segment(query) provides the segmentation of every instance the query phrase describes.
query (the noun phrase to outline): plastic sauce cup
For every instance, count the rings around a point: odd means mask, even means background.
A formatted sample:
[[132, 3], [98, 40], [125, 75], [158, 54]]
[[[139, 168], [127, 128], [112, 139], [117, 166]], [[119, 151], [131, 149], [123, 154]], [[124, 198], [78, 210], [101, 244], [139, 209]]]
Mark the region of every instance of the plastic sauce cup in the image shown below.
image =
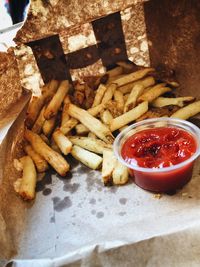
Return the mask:
[[[114, 152], [116, 156], [121, 163], [125, 165], [129, 168], [130, 175], [134, 178], [135, 183], [140, 187], [146, 190], [159, 193], [167, 193], [176, 191], [177, 189], [181, 189], [184, 185], [188, 183], [192, 177], [193, 166], [195, 159], [199, 156], [200, 152], [200, 129], [193, 124], [187, 121], [173, 118], [157, 118], [155, 119], [148, 119], [134, 124], [130, 126], [121, 132], [116, 138], [114, 144]], [[171, 127], [183, 130], [190, 134], [193, 138], [196, 145], [196, 151], [189, 158], [182, 162], [169, 167], [155, 168], [146, 168], [138, 166], [137, 161], [126, 162], [123, 158], [121, 154], [121, 150], [125, 141], [131, 136], [141, 131], [148, 129], [154, 129], [160, 127]]]

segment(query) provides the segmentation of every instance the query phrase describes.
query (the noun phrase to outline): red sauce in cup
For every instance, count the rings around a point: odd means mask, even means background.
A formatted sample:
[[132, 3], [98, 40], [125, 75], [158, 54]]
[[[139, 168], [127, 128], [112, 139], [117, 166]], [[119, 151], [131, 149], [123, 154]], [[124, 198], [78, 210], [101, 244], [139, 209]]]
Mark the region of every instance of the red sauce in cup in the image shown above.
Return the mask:
[[[145, 189], [157, 192], [166, 192], [180, 188], [190, 180], [192, 175], [193, 162], [186, 165], [186, 166], [167, 172], [158, 172], [156, 173], [156, 170], [176, 165], [188, 159], [196, 152], [197, 146], [195, 139], [191, 134], [181, 129], [173, 127], [161, 127], [159, 128], [155, 128], [143, 130], [130, 136], [124, 143], [121, 150], [121, 156], [129, 164], [133, 165], [133, 169], [130, 170], [131, 174], [134, 175], [136, 184]], [[151, 172], [134, 171], [134, 165], [145, 168], [150, 168], [155, 171]]]

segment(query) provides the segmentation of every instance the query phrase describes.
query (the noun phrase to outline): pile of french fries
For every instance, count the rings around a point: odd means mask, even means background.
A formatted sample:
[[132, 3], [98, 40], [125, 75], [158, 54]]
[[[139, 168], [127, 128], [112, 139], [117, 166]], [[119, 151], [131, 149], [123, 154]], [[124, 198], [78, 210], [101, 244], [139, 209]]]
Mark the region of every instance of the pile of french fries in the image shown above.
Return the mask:
[[173, 117], [182, 119], [186, 119], [200, 112], [200, 101], [195, 101], [194, 97], [190, 96], [180, 97], [163, 97], [165, 93], [171, 92], [174, 88], [178, 86], [177, 82], [164, 83], [156, 81], [154, 68], [144, 68], [133, 72], [133, 65], [126, 62], [117, 62], [118, 66], [111, 70], [107, 71], [105, 75], [96, 78], [93, 83], [93, 88], [86, 83], [81, 84], [79, 83], [71, 84], [66, 80], [62, 81], [52, 80], [41, 89], [41, 96], [37, 97], [33, 97], [28, 107], [24, 133], [24, 148], [25, 156], [19, 159], [14, 159], [14, 165], [18, 171], [22, 171], [22, 178], [18, 179], [14, 184], [15, 191], [25, 200], [32, 200], [35, 196], [35, 190], [38, 177], [42, 177], [47, 170], [48, 172], [49, 165], [56, 170], [59, 175], [64, 176], [71, 170], [66, 156], [70, 154], [76, 159], [93, 170], [101, 169], [102, 177], [102, 182], [106, 185], [121, 185], [127, 183], [129, 178], [128, 169], [117, 160], [112, 149], [112, 144], [117, 133], [129, 125], [137, 121], [149, 118], [158, 117]]

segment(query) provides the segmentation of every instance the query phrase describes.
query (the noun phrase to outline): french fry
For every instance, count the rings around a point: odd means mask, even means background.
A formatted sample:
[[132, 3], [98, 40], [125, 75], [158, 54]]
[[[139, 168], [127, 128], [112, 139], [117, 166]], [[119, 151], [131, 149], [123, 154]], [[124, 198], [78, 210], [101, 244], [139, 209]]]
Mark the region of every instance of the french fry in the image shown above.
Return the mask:
[[52, 136], [50, 146], [52, 149], [60, 154], [62, 154], [61, 150], [60, 149], [55, 142], [53, 138]]
[[121, 163], [122, 162], [117, 161], [116, 165], [115, 166], [112, 174], [113, 184], [118, 185], [122, 185], [127, 183], [129, 178], [129, 175], [128, 168]]
[[33, 125], [41, 110], [45, 103], [47, 103], [49, 100], [53, 95], [57, 89], [59, 84], [59, 82], [55, 80], [52, 80], [52, 81], [45, 85], [42, 89], [42, 95], [38, 97], [33, 97], [28, 107], [27, 112], [26, 121], [26, 125], [29, 127], [33, 126]]
[[126, 103], [130, 95], [131, 94], [125, 94], [123, 98], [124, 98], [124, 102]]
[[110, 111], [110, 112], [113, 117], [114, 118], [115, 118], [121, 115], [122, 113], [122, 111], [118, 109], [116, 101], [112, 100], [110, 101], [106, 104], [106, 109]]
[[32, 131], [38, 134], [40, 134], [40, 133], [42, 130], [43, 125], [45, 121], [44, 113], [45, 111], [46, 106], [44, 106], [41, 111], [38, 117], [33, 126]]
[[36, 152], [33, 149], [30, 145], [26, 145], [24, 148], [24, 150], [27, 154], [27, 155], [31, 157], [35, 165], [38, 172], [44, 172], [48, 169], [48, 165], [47, 161]]
[[51, 100], [48, 105], [45, 111], [44, 116], [47, 120], [56, 115], [69, 89], [69, 84], [68, 80], [66, 80], [61, 82], [56, 93]]
[[136, 105], [136, 104], [138, 97], [142, 95], [144, 88], [144, 86], [140, 84], [135, 84], [137, 85], [134, 85], [132, 90], [125, 104], [124, 108], [124, 112], [126, 112], [135, 107]]
[[60, 129], [64, 135], [68, 134], [78, 123], [78, 120], [74, 118], [70, 118], [65, 124], [66, 125], [61, 126]]
[[[66, 124], [60, 127], [60, 129], [65, 135], [70, 132], [70, 130], [74, 128], [79, 122], [79, 121], [74, 118], [70, 118], [66, 123]], [[97, 116], [99, 112], [100, 113], [103, 110], [105, 106], [104, 104], [100, 104], [100, 105], [94, 107], [87, 110], [92, 116]], [[84, 129], [85, 131], [85, 128]]]
[[115, 84], [112, 84], [108, 85], [107, 89], [104, 95], [102, 100], [102, 104], [104, 104], [108, 102], [108, 101], [112, 99], [114, 93], [117, 87], [117, 85]]
[[185, 96], [187, 97], [183, 97], [171, 98], [159, 97], [152, 102], [151, 105], [154, 107], [162, 107], [170, 105], [175, 105], [181, 107], [182, 107], [186, 104], [184, 103], [190, 102], [194, 100], [195, 100], [195, 98], [191, 96]]
[[69, 115], [73, 117], [78, 120], [84, 125], [92, 132], [101, 139], [107, 143], [112, 143], [114, 139], [111, 132], [110, 132], [109, 128], [102, 123], [97, 119], [91, 115], [90, 114], [90, 113], [72, 104], [70, 104], [69, 107]]
[[64, 155], [65, 155], [69, 154], [72, 148], [72, 144], [70, 140], [59, 130], [61, 129], [57, 129], [53, 134], [53, 138], [55, 142]]
[[21, 197], [26, 200], [30, 200], [34, 199], [35, 195], [35, 190], [37, 178], [37, 174], [36, 171], [35, 166], [32, 159], [28, 156], [25, 156], [20, 159], [20, 161], [23, 166], [23, 175], [20, 184], [19, 188], [19, 192], [18, 192]]
[[101, 140], [87, 137], [71, 136], [70, 135], [69, 139], [73, 144], [81, 147], [92, 152], [99, 154], [103, 154], [103, 150], [106, 148], [110, 148], [111, 150], [112, 146], [110, 145], [109, 145], [102, 141]]
[[68, 109], [69, 103], [71, 103], [69, 96], [67, 95], [64, 100], [62, 112], [61, 123], [61, 127], [65, 125], [70, 118], [69, 114], [68, 113]]
[[163, 94], [167, 92], [170, 92], [171, 90], [171, 88], [167, 87], [166, 88], [164, 83], [160, 83], [162, 84], [158, 84], [149, 89], [148, 91], [143, 94], [138, 98], [138, 102], [147, 101], [150, 103], [158, 97]]
[[104, 185], [112, 185], [113, 183], [112, 178], [112, 174], [117, 161], [112, 150], [108, 149], [104, 149], [103, 154], [102, 174], [102, 178]]
[[120, 74], [122, 75], [112, 76], [114, 77], [109, 77], [109, 78], [106, 84], [107, 86], [113, 82], [117, 79], [123, 78], [123, 77], [127, 75], [125, 74]]
[[156, 70], [153, 68], [144, 68], [146, 69], [142, 69], [132, 73], [128, 74], [121, 78], [117, 79], [114, 81], [112, 82], [116, 84], [117, 84], [118, 88], [119, 87], [123, 85], [131, 82], [136, 81], [143, 78], [143, 77], [152, 72]]
[[105, 125], [109, 125], [111, 122], [113, 118], [113, 117], [109, 110], [104, 110], [100, 115], [101, 120]]
[[117, 66], [119, 67], [116, 67], [106, 72], [107, 75], [108, 73], [110, 79], [111, 76], [112, 77], [114, 77], [119, 75], [123, 73], [123, 68], [121, 66]]
[[114, 100], [116, 101], [118, 109], [123, 111], [124, 107], [124, 100], [122, 92], [118, 90], [115, 90], [114, 95]]
[[176, 118], [186, 120], [191, 117], [199, 113], [200, 111], [200, 101], [195, 101], [197, 102], [194, 102], [180, 109], [171, 115], [172, 118]]
[[13, 164], [16, 170], [18, 171], [22, 171], [23, 170], [23, 166], [21, 162], [19, 162], [21, 161], [15, 158], [13, 161]]
[[122, 92], [124, 94], [130, 93], [134, 85], [140, 84], [144, 86], [144, 88], [146, 88], [150, 86], [153, 86], [155, 83], [155, 79], [153, 77], [149, 76], [149, 77], [144, 78], [140, 80], [129, 83], [122, 86], [117, 89]]
[[53, 131], [55, 127], [57, 116], [54, 116], [48, 120], [45, 120], [45, 121], [42, 128], [44, 135], [47, 136], [51, 135], [51, 134]]
[[120, 61], [116, 63], [118, 64], [117, 65], [122, 67], [123, 68], [123, 72], [128, 72], [128, 73], [132, 72], [134, 68], [134, 64], [131, 62]]
[[93, 102], [92, 107], [94, 107], [100, 104], [104, 95], [106, 90], [107, 90], [107, 87], [104, 85], [102, 84], [101, 83], [96, 91], [95, 97]]
[[143, 120], [152, 118], [167, 117], [171, 116], [173, 113], [179, 109], [177, 106], [165, 106], [167, 107], [157, 108], [151, 107], [150, 109], [136, 120], [136, 122], [142, 121]]
[[40, 136], [27, 129], [25, 129], [25, 134], [24, 132], [25, 138], [28, 142], [29, 141], [35, 151], [39, 154], [56, 170], [61, 176], [65, 176], [68, 171], [69, 171], [69, 167], [70, 167], [66, 160], [58, 153], [56, 152], [52, 149], [42, 140]]
[[40, 134], [40, 136], [44, 142], [48, 145], [50, 145], [49, 139], [43, 134]]
[[72, 148], [72, 149], [71, 153], [73, 157], [81, 162], [85, 165], [89, 167], [90, 168], [95, 170], [99, 168], [102, 162], [102, 157], [99, 156], [78, 146], [74, 145]]
[[89, 131], [89, 129], [85, 126], [82, 124], [78, 124], [75, 126], [76, 132], [78, 135], [84, 135], [88, 133]]
[[88, 134], [89, 139], [90, 138], [97, 139], [97, 137], [94, 133], [90, 132]]
[[147, 112], [148, 108], [148, 102], [146, 101], [144, 102], [143, 102], [131, 110], [116, 118], [112, 120], [111, 125], [110, 123], [110, 128], [111, 132], [112, 132], [124, 126], [140, 117], [140, 116], [146, 112]]

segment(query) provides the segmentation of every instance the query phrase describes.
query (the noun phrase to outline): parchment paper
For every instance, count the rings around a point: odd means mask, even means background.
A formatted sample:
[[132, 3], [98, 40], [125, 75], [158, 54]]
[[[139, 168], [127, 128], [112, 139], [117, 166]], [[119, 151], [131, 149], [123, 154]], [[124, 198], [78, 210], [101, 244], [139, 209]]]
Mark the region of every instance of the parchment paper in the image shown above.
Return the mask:
[[[7, 186], [3, 196], [12, 194], [12, 202], [8, 198], [4, 201], [2, 226], [3, 242], [6, 246], [1, 248], [2, 257], [7, 258], [11, 255], [2, 252], [14, 252], [19, 252], [14, 256], [13, 265], [6, 266], [74, 266], [143, 266], [199, 266], [200, 214], [199, 204], [200, 200], [200, 186], [199, 179], [200, 169], [199, 160], [196, 162], [191, 182], [174, 195], [164, 195], [160, 198], [137, 187], [133, 182], [121, 187], [104, 187], [101, 181], [100, 173], [89, 169], [69, 158], [73, 169], [66, 178], [61, 178], [52, 171], [37, 185], [37, 194], [35, 202], [28, 205], [24, 203], [14, 194], [11, 183]], [[52, 1], [46, 10], [44, 5], [46, 1], [42, 1], [42, 13], [37, 14], [36, 9], [31, 9], [32, 13], [24, 29], [29, 29], [26, 37], [22, 28], [17, 37], [19, 45], [16, 55], [18, 62], [24, 60], [23, 64], [19, 64], [21, 80], [30, 85], [28, 75], [24, 70], [26, 61], [33, 66], [34, 74], [39, 71], [32, 55], [28, 54], [27, 58], [20, 57], [20, 46], [25, 46], [19, 42], [33, 40], [37, 37], [42, 38], [57, 33], [59, 22], [63, 29], [58, 33], [65, 54], [77, 50], [70, 42], [74, 23], [78, 22], [85, 17], [87, 23], [95, 18], [95, 11], [98, 10], [96, 16], [101, 16], [124, 9], [121, 13], [124, 18], [123, 25], [128, 57], [134, 61], [141, 60], [141, 65], [149, 65], [152, 55], [149, 56], [149, 47], [155, 52], [154, 63], [158, 65], [163, 61], [160, 55], [160, 62], [156, 61], [156, 46], [154, 37], [148, 29], [151, 39], [147, 40], [146, 29], [142, 3], [132, 6], [129, 0], [122, 5], [122, 1], [118, 1], [112, 6], [110, 1], [104, 1], [103, 8], [98, 0], [91, 6], [86, 2], [88, 9], [83, 12], [81, 17], [70, 15], [69, 28], [63, 30], [69, 10], [62, 13], [62, 20], [59, 19], [55, 25], [50, 22], [50, 30], [47, 31], [46, 18], [40, 14], [47, 15], [49, 8], [55, 13], [57, 2], [59, 7], [63, 6], [63, 1]], [[194, 9], [199, 6], [195, 0], [193, 5], [189, 6], [184, 2], [164, 17], [163, 24], [183, 18], [179, 15], [191, 8], [191, 16], [196, 27], [200, 25]], [[173, 35], [177, 37], [175, 28], [170, 29], [175, 31], [170, 35], [161, 36], [172, 48], [173, 62], [175, 70], [181, 61], [179, 50], [180, 46], [177, 45], [175, 50]], [[156, 20], [162, 10], [162, 5], [156, 0], [150, 1], [151, 12], [155, 17], [155, 24], [153, 24], [151, 15], [147, 16], [154, 27], [160, 27]], [[10, 169], [11, 164], [3, 158], [3, 170], [7, 170], [4, 181], [8, 181], [8, 175], [12, 182], [18, 175]], [[185, 42], [195, 57], [195, 47], [188, 46], [194, 42], [192, 36], [184, 42], [185, 30], [181, 34], [181, 42], [176, 43], [183, 47]], [[9, 150], [13, 140], [21, 140], [13, 137], [13, 131], [8, 133], [7, 137], [9, 141], [2, 155], [9, 154]], [[38, 21], [43, 23], [41, 32], [35, 25], [38, 30], [35, 37], [33, 28], [27, 27]], [[15, 123], [16, 130], [23, 126], [24, 113], [22, 112]], [[187, 73], [188, 67], [185, 61], [178, 70], [179, 78], [183, 77], [183, 68]], [[197, 94], [195, 88], [186, 88], [184, 83], [182, 87], [183, 95], [189, 92]], [[98, 61], [98, 67], [94, 64], [87, 73], [94, 71], [101, 73], [101, 68]], [[80, 29], [86, 34], [89, 25], [78, 25], [77, 36]], [[135, 36], [127, 25], [140, 26]], [[10, 218], [13, 226], [3, 231]], [[11, 211], [12, 216], [6, 219], [6, 208]], [[42, 78], [36, 75], [38, 79], [37, 89]], [[34, 8], [41, 1], [33, 1]], [[79, 1], [74, 1], [74, 6], [78, 6]], [[154, 4], [161, 8], [156, 11]], [[164, 0], [166, 7], [170, 1]], [[16, 245], [20, 235], [20, 240], [18, 247]], [[83, 42], [81, 48], [88, 44]], [[138, 14], [140, 21], [136, 20]], [[48, 13], [51, 18], [53, 13]], [[91, 44], [95, 40], [91, 38]], [[86, 73], [82, 69], [82, 75]], [[28, 56], [31, 60], [27, 61]]]

